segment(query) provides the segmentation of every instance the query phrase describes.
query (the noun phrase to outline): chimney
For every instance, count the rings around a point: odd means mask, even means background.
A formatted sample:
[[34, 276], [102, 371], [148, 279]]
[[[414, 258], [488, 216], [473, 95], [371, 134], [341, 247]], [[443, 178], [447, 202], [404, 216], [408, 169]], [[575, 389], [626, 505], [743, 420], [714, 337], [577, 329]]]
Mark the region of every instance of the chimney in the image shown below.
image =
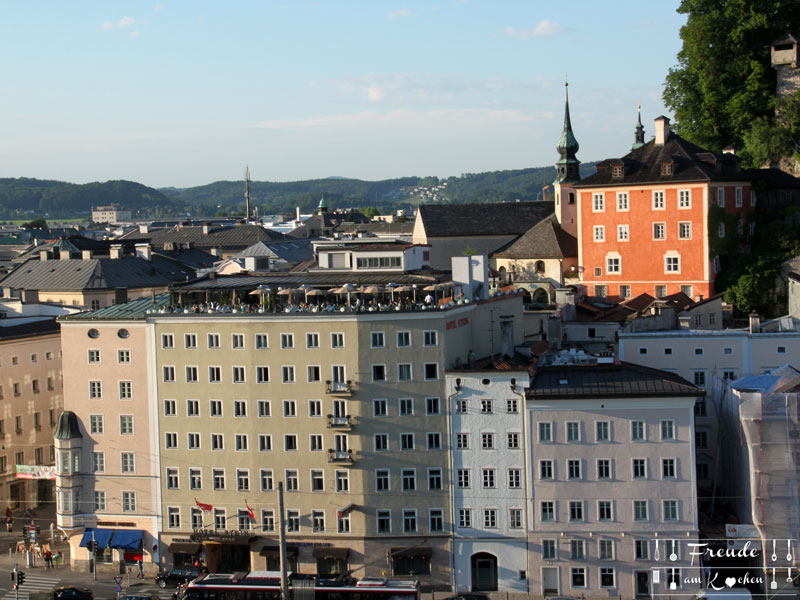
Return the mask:
[[82, 260], [91, 260], [93, 257], [93, 253], [91, 249], [85, 249], [81, 251], [81, 256]]
[[151, 251], [151, 247], [149, 243], [141, 243], [135, 245], [136, 255], [141, 258], [145, 260], [150, 261], [152, 256]]
[[664, 116], [660, 116], [655, 119], [655, 144], [658, 146], [663, 146], [668, 140], [670, 135], [669, 122], [669, 118]]
[[110, 259], [121, 259], [123, 253], [121, 244], [115, 244], [110, 246]]
[[513, 316], [509, 315], [501, 315], [500, 318], [501, 340], [501, 347], [500, 352], [501, 356], [507, 356], [513, 358], [515, 351], [514, 352], [513, 329]]
[[219, 258], [222, 257], [222, 253], [220, 248], [212, 248], [211, 247], [210, 252], [211, 255]]
[[69, 250], [67, 249], [63, 249], [63, 248], [59, 250], [59, 259], [62, 260], [70, 260], [71, 258], [71, 254]]
[[301, 221], [301, 214], [299, 206], [297, 206], [296, 209], [296, 221], [299, 222]]
[[761, 333], [761, 326], [760, 317], [758, 313], [754, 311], [749, 316], [749, 325], [750, 333]]
[[212, 227], [211, 223], [205, 222], [207, 223], [203, 223], [202, 229], [202, 233], [205, 235], [209, 234], [211, 231], [211, 227]]
[[50, 257], [50, 253], [48, 250], [44, 249], [39, 252], [40, 260], [42, 262], [46, 262]]
[[140, 224], [139, 227], [139, 233], [140, 233], [144, 234], [149, 233], [149, 225], [147, 224]]

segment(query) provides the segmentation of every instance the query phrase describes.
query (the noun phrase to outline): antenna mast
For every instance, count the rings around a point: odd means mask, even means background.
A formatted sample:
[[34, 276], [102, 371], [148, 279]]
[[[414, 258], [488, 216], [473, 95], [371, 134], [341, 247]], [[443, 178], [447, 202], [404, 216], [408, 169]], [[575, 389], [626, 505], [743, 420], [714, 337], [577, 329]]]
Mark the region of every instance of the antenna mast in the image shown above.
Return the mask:
[[246, 210], [246, 214], [245, 221], [249, 222], [251, 214], [250, 203], [250, 183], [249, 166], [246, 166], [245, 173], [245, 190]]

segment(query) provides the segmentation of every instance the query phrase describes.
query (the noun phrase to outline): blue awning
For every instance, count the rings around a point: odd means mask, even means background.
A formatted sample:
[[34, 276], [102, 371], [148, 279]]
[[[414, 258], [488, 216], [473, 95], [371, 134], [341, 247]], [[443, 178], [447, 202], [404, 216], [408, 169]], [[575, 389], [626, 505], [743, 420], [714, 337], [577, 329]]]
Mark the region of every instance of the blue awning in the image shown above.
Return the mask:
[[79, 546], [82, 547], [86, 547], [88, 541], [94, 540], [99, 548], [104, 548], [108, 546], [113, 534], [115, 530], [111, 529], [93, 528], [86, 528]]
[[110, 546], [111, 548], [126, 549], [139, 549], [141, 546], [143, 531], [141, 530], [127, 530], [115, 529], [113, 537]]

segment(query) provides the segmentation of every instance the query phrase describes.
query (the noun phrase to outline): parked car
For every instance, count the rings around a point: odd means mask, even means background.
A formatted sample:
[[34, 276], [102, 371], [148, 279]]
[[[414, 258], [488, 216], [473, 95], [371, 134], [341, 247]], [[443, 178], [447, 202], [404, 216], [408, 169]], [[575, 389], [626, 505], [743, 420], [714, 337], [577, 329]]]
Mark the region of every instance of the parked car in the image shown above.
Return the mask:
[[160, 574], [155, 577], [155, 581], [160, 588], [165, 588], [169, 585], [177, 585], [187, 581], [191, 581], [201, 576], [202, 572], [201, 568], [190, 566], [188, 567], [176, 567], [165, 573]]
[[64, 586], [55, 588], [49, 591], [32, 591], [30, 594], [30, 600], [94, 600], [92, 591], [85, 588], [74, 586]]

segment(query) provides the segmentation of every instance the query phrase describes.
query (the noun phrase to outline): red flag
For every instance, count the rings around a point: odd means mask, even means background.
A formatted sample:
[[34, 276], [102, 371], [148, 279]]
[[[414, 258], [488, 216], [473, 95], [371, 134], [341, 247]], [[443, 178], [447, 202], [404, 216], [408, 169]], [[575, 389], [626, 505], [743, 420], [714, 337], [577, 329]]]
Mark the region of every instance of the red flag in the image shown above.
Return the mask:
[[213, 506], [210, 504], [203, 503], [199, 502], [195, 497], [195, 501], [197, 505], [202, 511], [206, 512], [210, 512], [213, 510]]
[[245, 502], [246, 506], [249, 516], [252, 521], [255, 521], [255, 516], [254, 512], [247, 502], [246, 500]]

